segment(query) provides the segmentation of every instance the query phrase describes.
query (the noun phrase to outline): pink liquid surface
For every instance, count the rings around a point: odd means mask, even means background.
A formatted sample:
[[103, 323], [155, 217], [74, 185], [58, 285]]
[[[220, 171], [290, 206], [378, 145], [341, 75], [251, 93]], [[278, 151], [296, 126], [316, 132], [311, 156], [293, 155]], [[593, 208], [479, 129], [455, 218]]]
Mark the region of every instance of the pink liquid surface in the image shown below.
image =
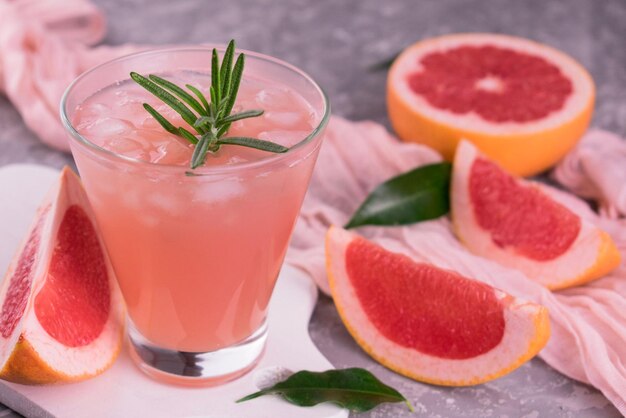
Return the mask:
[[[188, 127], [177, 114], [133, 82], [126, 81], [99, 91], [79, 105], [72, 121], [81, 135], [101, 147], [132, 158], [159, 164], [115, 163], [94, 158], [84, 151], [72, 149], [96, 215], [134, 326], [146, 338], [160, 347], [182, 351], [205, 352], [233, 345], [251, 335], [264, 321], [269, 301], [308, 182], [318, 149], [260, 167], [230, 171], [221, 175], [185, 176], [183, 170], [160, 170], [160, 164], [188, 166], [193, 148], [183, 140], [165, 132], [143, 108], [142, 103], [150, 103], [175, 125]], [[247, 75], [243, 80], [235, 110], [263, 109], [266, 113], [261, 117], [236, 122], [226, 136], [251, 136], [291, 146], [303, 140], [319, 123], [321, 118], [297, 91], [283, 85]], [[231, 166], [272, 157], [271, 153], [227, 144], [207, 159], [206, 166]], [[205, 74], [181, 71], [161, 76], [180, 85], [193, 84], [208, 94], [209, 77]]]

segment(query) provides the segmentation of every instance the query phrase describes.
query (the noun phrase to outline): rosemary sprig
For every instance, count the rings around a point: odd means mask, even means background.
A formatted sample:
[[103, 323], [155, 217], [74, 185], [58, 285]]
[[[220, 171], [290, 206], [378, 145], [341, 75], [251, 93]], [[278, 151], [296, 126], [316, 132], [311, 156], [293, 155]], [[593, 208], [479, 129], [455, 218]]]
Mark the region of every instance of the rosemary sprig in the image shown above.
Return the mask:
[[195, 146], [191, 161], [191, 168], [194, 169], [204, 164], [208, 153], [216, 153], [222, 145], [235, 145], [253, 148], [274, 153], [285, 153], [289, 148], [273, 142], [249, 137], [225, 137], [232, 123], [243, 119], [261, 116], [264, 111], [259, 109], [248, 110], [231, 114], [239, 89], [245, 63], [245, 54], [239, 54], [233, 66], [235, 50], [235, 43], [232, 39], [228, 44], [221, 65], [216, 48], [212, 51], [211, 74], [211, 85], [209, 91], [210, 102], [199, 89], [189, 84], [185, 86], [193, 95], [171, 82], [155, 75], [143, 76], [135, 72], [130, 73], [130, 78], [165, 103], [180, 115], [197, 133], [193, 133], [182, 127], [176, 127], [155, 109], [145, 102], [143, 106], [167, 132], [183, 138]]

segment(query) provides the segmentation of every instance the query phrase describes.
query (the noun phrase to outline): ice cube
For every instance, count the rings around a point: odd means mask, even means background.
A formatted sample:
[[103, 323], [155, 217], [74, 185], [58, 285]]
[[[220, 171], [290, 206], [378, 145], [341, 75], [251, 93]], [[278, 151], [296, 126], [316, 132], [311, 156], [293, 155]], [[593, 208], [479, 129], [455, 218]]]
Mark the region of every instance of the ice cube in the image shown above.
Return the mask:
[[119, 136], [131, 133], [134, 127], [129, 121], [121, 119], [104, 117], [106, 118], [101, 118], [92, 123], [89, 123], [79, 129], [84, 134], [95, 137], [102, 138], [113, 136]]
[[297, 112], [289, 112], [272, 111], [268, 112], [265, 112], [264, 116], [267, 123], [275, 125], [280, 128], [289, 128], [294, 127], [304, 121], [304, 114]]
[[231, 179], [227, 180], [223, 179], [218, 181], [198, 185], [194, 192], [194, 201], [203, 202], [209, 204], [219, 204], [242, 196], [246, 190], [243, 184], [237, 179]]
[[300, 94], [294, 90], [288, 90], [287, 92], [288, 100], [291, 104], [291, 110], [296, 109], [300, 112], [307, 114], [311, 113], [315, 113], [315, 111], [311, 104]]
[[120, 137], [115, 137], [104, 141], [104, 145], [110, 150], [118, 153], [122, 153], [135, 151], [142, 148], [142, 144], [135, 140], [130, 138]]
[[255, 98], [258, 106], [264, 109], [269, 109], [282, 110], [290, 108], [291, 101], [288, 97], [288, 92], [285, 88], [273, 87], [268, 87], [258, 91]]
[[79, 105], [76, 110], [77, 120], [77, 124], [76, 126], [77, 130], [83, 134], [85, 133], [85, 129], [90, 127], [99, 120], [111, 115], [111, 109], [106, 105], [99, 103], [91, 103], [87, 102], [87, 103]]
[[107, 149], [116, 153], [132, 158], [147, 161], [149, 158], [149, 153], [144, 148], [143, 143], [132, 137], [125, 136], [121, 137], [114, 137], [108, 138], [102, 143], [103, 148]]
[[185, 165], [190, 161], [193, 149], [190, 145], [184, 143], [182, 139], [172, 138], [164, 138], [164, 140], [155, 143], [156, 149], [151, 154], [151, 162], [163, 164], [180, 165]]
[[93, 118], [103, 116], [110, 113], [111, 110], [109, 106], [101, 103], [89, 103], [87, 104], [78, 106], [77, 111], [81, 113], [81, 118]]
[[130, 104], [142, 104], [151, 98], [148, 92], [130, 90], [124, 89], [126, 90], [116, 90], [115, 94], [117, 98], [116, 105], [122, 107], [126, 106]]
[[188, 129], [190, 128], [189, 126], [182, 118], [178, 113], [169, 106], [165, 104], [160, 104], [155, 106], [155, 109], [170, 122], [177, 127], [182, 126]]

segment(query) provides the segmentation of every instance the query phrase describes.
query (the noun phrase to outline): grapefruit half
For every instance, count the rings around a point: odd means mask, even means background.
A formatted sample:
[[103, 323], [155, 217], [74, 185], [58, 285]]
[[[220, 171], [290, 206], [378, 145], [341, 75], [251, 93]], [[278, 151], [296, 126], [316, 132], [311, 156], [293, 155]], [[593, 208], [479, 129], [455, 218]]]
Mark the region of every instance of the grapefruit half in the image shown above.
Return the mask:
[[541, 172], [556, 163], [575, 145], [587, 128], [592, 114], [595, 92], [593, 80], [587, 71], [572, 58], [555, 49], [526, 39], [494, 34], [456, 34], [421, 41], [406, 49], [395, 61], [388, 75], [387, 96], [389, 117], [398, 136], [404, 140], [423, 143], [437, 150], [448, 160], [452, 160], [458, 142], [463, 138], [470, 140], [487, 155], [514, 174], [526, 176]]
[[460, 240], [474, 253], [525, 273], [527, 277], [551, 289], [560, 289], [584, 283], [601, 277], [617, 267], [620, 262], [620, 254], [610, 236], [592, 224], [584, 220], [543, 192], [539, 184], [515, 178], [483, 155], [470, 142], [462, 141], [458, 148], [453, 167], [451, 194], [451, 215], [455, 231]]
[[67, 166], [40, 208], [30, 229], [9, 267], [0, 290], [0, 378], [14, 382], [28, 384], [45, 384], [81, 380], [99, 374], [112, 364], [120, 350], [123, 335], [124, 307], [109, 260], [100, 239], [92, 211], [79, 179]]
[[547, 308], [515, 298], [486, 284], [429, 264], [416, 262], [406, 256], [391, 252], [365, 239], [342, 229], [333, 227], [328, 231], [326, 247], [328, 275], [333, 298], [343, 322], [358, 344], [372, 357], [390, 369], [413, 379], [438, 385], [459, 386], [479, 384], [507, 374], [537, 354], [545, 345], [549, 337], [549, 321]]

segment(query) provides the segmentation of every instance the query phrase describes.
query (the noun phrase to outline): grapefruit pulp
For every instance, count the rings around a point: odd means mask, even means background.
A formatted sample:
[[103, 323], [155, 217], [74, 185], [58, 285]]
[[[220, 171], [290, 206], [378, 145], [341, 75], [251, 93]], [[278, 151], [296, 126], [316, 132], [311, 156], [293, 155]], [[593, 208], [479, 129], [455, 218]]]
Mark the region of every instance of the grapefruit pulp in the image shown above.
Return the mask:
[[423, 143], [437, 150], [448, 160], [452, 160], [457, 145], [462, 138], [468, 139], [491, 158], [516, 175], [532, 175], [547, 169], [558, 161], [575, 145], [587, 128], [592, 114], [595, 92], [593, 80], [586, 70], [572, 58], [555, 49], [526, 39], [494, 34], [455, 34], [421, 41], [406, 49], [395, 61], [388, 75], [387, 96], [389, 117], [398, 136], [404, 140]]
[[120, 350], [123, 333], [124, 308], [111, 266], [98, 233], [92, 212], [79, 179], [66, 167], [57, 182], [38, 211], [34, 222], [25, 240], [17, 252], [5, 276], [0, 293], [0, 378], [26, 384], [42, 384], [81, 380], [98, 374], [111, 365]]
[[439, 385], [460, 386], [479, 384], [507, 374], [531, 358], [546, 344], [549, 337], [549, 322], [547, 309], [539, 305], [517, 299], [486, 284], [430, 264], [416, 262], [406, 256], [390, 252], [367, 240], [343, 229], [332, 227], [327, 234], [327, 269], [332, 295], [342, 320], [353, 337], [364, 350], [380, 363], [397, 372], [413, 379]]
[[451, 216], [457, 236], [472, 252], [523, 272], [529, 278], [551, 289], [560, 289], [584, 283], [602, 277], [620, 264], [620, 255], [610, 236], [548, 196], [537, 183], [515, 178], [483, 155], [469, 142], [463, 141], [458, 148], [453, 167], [451, 194]]

